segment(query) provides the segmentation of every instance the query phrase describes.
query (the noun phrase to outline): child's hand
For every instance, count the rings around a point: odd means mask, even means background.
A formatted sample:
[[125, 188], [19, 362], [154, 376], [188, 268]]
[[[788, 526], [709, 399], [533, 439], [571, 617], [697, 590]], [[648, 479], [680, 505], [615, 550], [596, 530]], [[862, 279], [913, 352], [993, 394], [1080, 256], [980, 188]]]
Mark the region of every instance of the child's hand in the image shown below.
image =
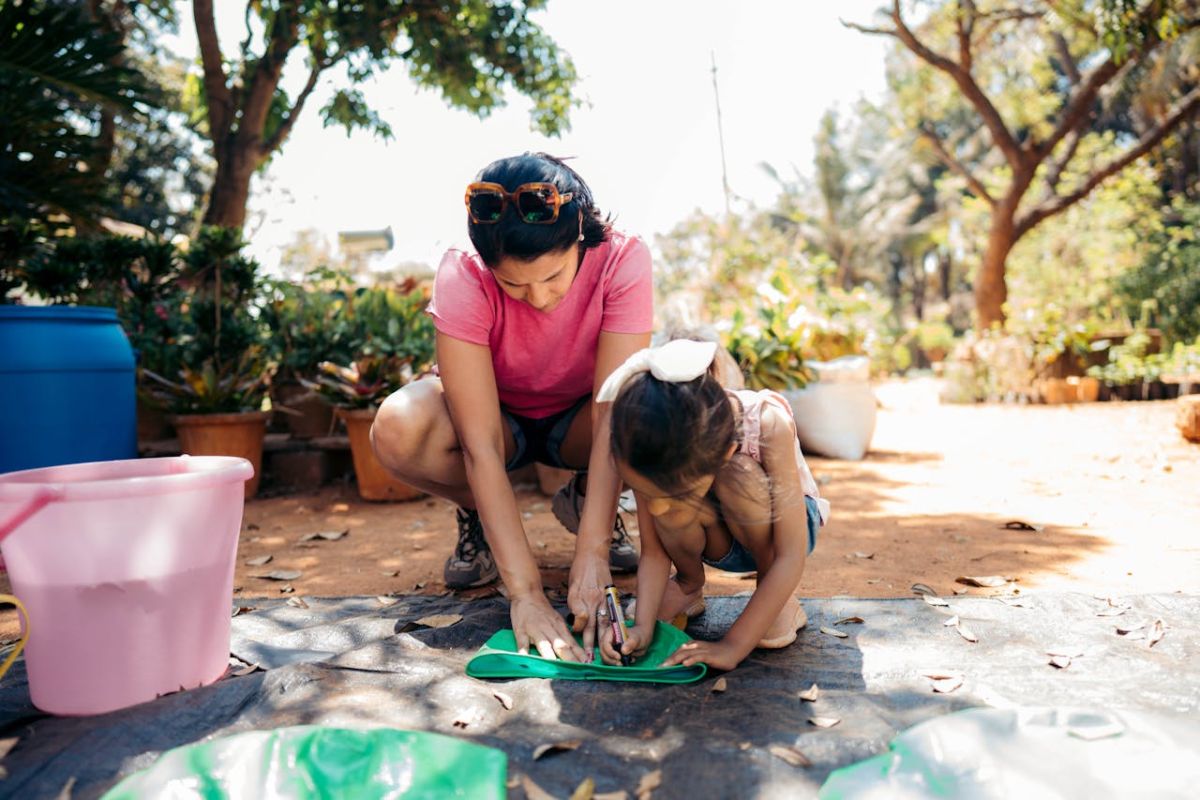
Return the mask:
[[711, 668], [725, 671], [734, 669], [747, 654], [734, 647], [723, 640], [716, 642], [695, 641], [684, 644], [662, 663], [663, 667], [678, 665], [689, 666], [702, 662]]
[[[652, 642], [653, 636], [653, 628], [647, 630], [636, 626], [626, 630], [626, 641], [621, 651], [625, 655], [632, 656], [636, 659], [642, 657]], [[611, 625], [604, 625], [601, 630], [599, 644], [602, 660], [609, 665], [621, 665], [620, 655], [613, 646], [613, 634]]]

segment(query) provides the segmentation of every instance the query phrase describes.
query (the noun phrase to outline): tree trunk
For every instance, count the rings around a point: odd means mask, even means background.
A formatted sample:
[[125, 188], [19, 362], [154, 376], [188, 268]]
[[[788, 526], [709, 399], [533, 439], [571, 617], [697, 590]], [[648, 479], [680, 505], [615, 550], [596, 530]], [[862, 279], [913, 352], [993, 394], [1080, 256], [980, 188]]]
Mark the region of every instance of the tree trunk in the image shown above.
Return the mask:
[[208, 206], [202, 224], [233, 228], [240, 230], [244, 227], [251, 179], [258, 163], [257, 154], [249, 152], [246, 144], [231, 136], [231, 140], [221, 145], [226, 157], [217, 159], [217, 169], [210, 195]]
[[975, 281], [975, 295], [978, 330], [986, 330], [995, 325], [1003, 325], [1005, 320], [1004, 305], [1007, 299], [1005, 272], [1006, 260], [1017, 240], [1014, 221], [1015, 203], [1002, 202], [993, 209], [992, 222], [987, 245]]

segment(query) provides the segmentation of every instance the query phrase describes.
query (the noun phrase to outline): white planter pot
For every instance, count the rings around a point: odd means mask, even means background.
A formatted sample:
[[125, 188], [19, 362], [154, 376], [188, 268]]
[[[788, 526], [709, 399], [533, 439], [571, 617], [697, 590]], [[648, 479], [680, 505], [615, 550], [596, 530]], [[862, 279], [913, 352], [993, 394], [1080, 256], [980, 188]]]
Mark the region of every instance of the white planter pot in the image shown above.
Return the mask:
[[862, 460], [869, 448], [876, 422], [877, 403], [869, 382], [869, 360], [864, 356], [847, 356], [828, 362], [807, 362], [818, 378], [804, 389], [782, 392], [792, 409], [796, 422], [799, 441], [804, 452], [844, 460]]

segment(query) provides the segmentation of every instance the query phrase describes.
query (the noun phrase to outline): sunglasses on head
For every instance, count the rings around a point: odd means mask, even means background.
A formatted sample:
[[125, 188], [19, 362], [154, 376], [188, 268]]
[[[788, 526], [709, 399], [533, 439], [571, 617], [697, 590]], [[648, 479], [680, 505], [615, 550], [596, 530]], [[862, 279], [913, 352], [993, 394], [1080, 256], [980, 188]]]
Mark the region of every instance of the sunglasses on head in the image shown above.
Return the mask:
[[561, 207], [572, 200], [573, 193], [561, 193], [552, 182], [535, 182], [523, 184], [510, 193], [501, 184], [489, 182], [473, 182], [466, 188], [465, 201], [470, 219], [477, 224], [494, 224], [499, 221], [508, 203], [512, 202], [522, 222], [529, 224], [550, 224], [557, 221]]

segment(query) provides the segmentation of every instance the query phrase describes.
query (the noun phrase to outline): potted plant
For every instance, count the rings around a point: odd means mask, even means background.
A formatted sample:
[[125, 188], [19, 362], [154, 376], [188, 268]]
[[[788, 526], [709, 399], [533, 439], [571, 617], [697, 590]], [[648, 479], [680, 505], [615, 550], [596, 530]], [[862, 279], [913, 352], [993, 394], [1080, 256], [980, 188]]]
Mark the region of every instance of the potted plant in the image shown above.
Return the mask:
[[254, 496], [259, 486], [267, 415], [262, 409], [274, 369], [267, 355], [261, 315], [256, 262], [239, 254], [244, 244], [236, 230], [211, 227], [202, 229], [183, 257], [178, 304], [167, 313], [175, 319], [179, 330], [165, 357], [164, 371], [143, 370], [151, 382], [146, 393], [174, 415], [169, 418], [179, 434], [182, 451], [191, 455], [226, 455], [246, 458], [255, 466], [255, 477], [246, 483], [246, 498]]
[[410, 361], [393, 356], [365, 356], [346, 366], [325, 362], [320, 365], [319, 375], [315, 381], [304, 380], [304, 385], [323, 395], [338, 407], [338, 416], [346, 426], [360, 497], [370, 501], [405, 501], [422, 497], [423, 493], [390, 476], [375, 456], [370, 440], [370, 430], [380, 404], [393, 392], [411, 380], [413, 375]]

